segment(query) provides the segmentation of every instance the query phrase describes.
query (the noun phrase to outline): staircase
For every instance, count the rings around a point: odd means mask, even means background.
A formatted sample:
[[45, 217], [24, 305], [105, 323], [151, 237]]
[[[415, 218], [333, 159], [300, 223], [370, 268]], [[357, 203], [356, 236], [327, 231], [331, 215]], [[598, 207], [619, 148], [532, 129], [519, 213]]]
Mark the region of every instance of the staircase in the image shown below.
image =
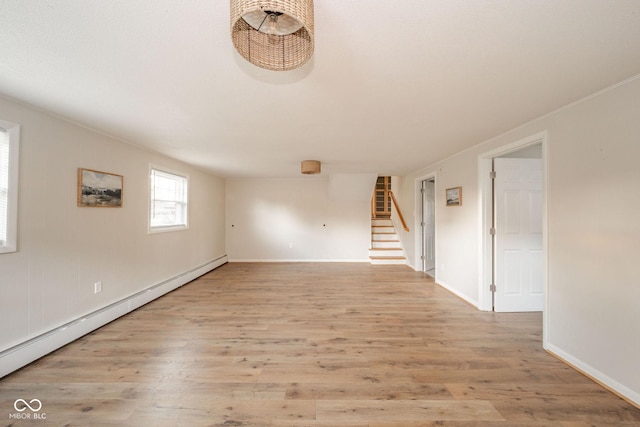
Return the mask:
[[369, 251], [369, 255], [371, 264], [406, 264], [406, 259], [400, 243], [399, 237], [393, 224], [391, 219], [381, 219], [377, 218], [372, 220], [371, 227], [371, 247]]

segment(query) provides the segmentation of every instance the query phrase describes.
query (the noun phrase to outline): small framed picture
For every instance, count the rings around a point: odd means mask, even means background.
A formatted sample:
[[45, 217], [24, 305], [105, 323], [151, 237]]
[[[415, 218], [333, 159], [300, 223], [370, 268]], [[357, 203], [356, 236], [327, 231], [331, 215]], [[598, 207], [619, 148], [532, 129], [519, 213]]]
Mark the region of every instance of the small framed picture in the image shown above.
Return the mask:
[[446, 189], [446, 206], [462, 206], [462, 187], [454, 187]]
[[78, 175], [77, 204], [80, 207], [105, 207], [118, 208], [122, 207], [123, 199], [123, 176], [89, 169], [78, 168]]

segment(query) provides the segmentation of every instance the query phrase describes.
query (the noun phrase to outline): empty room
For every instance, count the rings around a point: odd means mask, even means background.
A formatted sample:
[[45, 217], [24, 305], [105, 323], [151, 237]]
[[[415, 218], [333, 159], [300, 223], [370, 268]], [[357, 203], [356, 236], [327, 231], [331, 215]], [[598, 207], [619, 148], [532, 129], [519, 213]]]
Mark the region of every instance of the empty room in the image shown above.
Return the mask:
[[640, 257], [640, 1], [636, 0], [414, 0], [401, 2], [317, 0], [152, 1], [4, 0], [0, 2], [0, 426], [241, 426], [378, 427], [475, 426], [640, 426], [640, 283], [634, 264]]

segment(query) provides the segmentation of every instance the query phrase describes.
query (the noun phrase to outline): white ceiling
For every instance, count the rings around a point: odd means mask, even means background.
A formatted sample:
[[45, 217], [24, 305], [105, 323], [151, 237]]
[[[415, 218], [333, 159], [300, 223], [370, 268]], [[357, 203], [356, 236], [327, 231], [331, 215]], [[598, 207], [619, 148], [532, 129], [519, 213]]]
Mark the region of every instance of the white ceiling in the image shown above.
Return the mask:
[[236, 53], [230, 40], [228, 0], [0, 0], [0, 94], [23, 101], [133, 144], [149, 148], [199, 166], [224, 177], [299, 177], [300, 160], [317, 159], [323, 161], [323, 173], [371, 172], [402, 176], [620, 81], [640, 73], [640, 0], [315, 0], [315, 55], [303, 68], [288, 72], [272, 72], [250, 65]]

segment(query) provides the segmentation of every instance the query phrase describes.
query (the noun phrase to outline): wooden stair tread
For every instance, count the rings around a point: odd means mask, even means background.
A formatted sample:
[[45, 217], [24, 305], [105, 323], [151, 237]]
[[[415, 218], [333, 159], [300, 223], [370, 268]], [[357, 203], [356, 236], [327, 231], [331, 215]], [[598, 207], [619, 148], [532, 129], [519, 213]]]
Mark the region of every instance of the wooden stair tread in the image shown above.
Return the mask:
[[373, 221], [371, 227], [371, 245], [369, 255], [370, 262], [373, 264], [402, 264], [406, 263], [406, 258], [403, 249], [400, 244], [399, 235], [395, 226], [389, 218], [379, 218], [372, 218]]

